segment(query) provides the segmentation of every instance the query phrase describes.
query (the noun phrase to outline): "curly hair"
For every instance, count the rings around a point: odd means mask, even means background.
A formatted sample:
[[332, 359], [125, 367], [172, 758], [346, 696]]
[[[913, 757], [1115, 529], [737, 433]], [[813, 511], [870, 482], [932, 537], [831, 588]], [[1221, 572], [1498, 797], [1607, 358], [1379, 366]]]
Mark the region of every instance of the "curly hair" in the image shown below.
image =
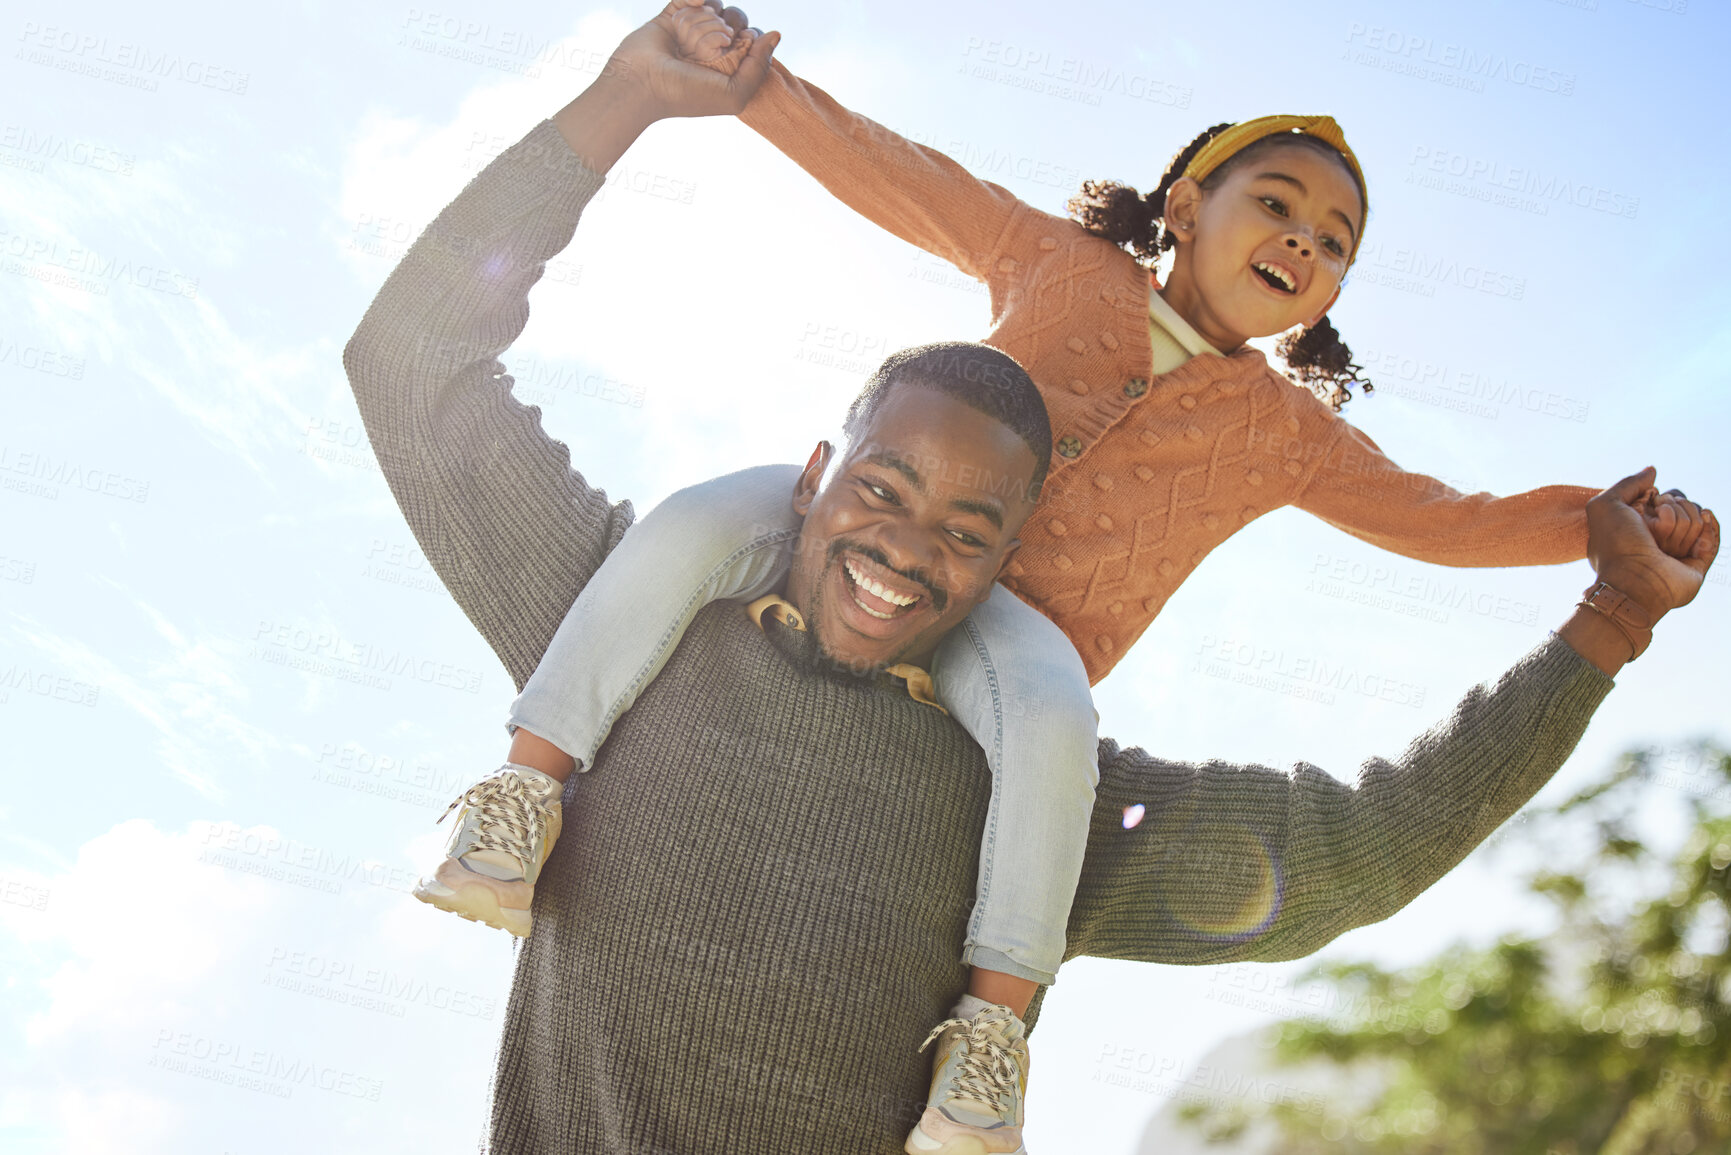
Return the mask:
[[[1174, 156], [1154, 190], [1145, 195], [1120, 182], [1087, 180], [1067, 205], [1070, 214], [1084, 229], [1125, 249], [1145, 267], [1152, 268], [1162, 253], [1174, 247], [1176, 239], [1163, 220], [1168, 192], [1203, 146], [1234, 122], [1226, 122], [1208, 127]], [[1287, 377], [1311, 389], [1319, 398], [1338, 411], [1353, 397], [1351, 387], [1357, 385], [1367, 393], [1375, 392], [1372, 383], [1361, 375], [1362, 366], [1352, 361], [1351, 351], [1325, 315], [1315, 324], [1281, 338], [1276, 349], [1288, 366]], [[1200, 184], [1206, 190], [1217, 186], [1231, 170], [1257, 153], [1280, 145], [1301, 144], [1340, 157], [1339, 152], [1322, 140], [1301, 134], [1276, 134], [1253, 143], [1225, 161]]]

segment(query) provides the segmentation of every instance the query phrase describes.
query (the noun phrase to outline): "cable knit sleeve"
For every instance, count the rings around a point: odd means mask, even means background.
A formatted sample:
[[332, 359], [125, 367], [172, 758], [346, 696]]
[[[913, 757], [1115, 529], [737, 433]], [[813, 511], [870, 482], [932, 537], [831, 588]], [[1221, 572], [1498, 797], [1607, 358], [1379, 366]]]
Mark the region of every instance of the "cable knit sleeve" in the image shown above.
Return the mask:
[[1405, 470], [1388, 458], [1368, 435], [1330, 413], [1325, 423], [1317, 422], [1307, 444], [1318, 446], [1318, 464], [1294, 504], [1367, 543], [1411, 558], [1451, 566], [1514, 566], [1559, 564], [1586, 557], [1586, 503], [1598, 491], [1585, 487], [1555, 484], [1500, 498], [1489, 493], [1462, 494], [1434, 477]]
[[1102, 740], [1097, 798], [1084, 868], [1069, 923], [1067, 957], [1084, 955], [1180, 964], [1286, 960], [1308, 955], [1349, 929], [1386, 919], [1440, 879], [1544, 785], [1569, 756], [1613, 682], [1554, 635], [1496, 680], [1469, 690], [1448, 718], [1415, 740], [1398, 759], [1368, 759], [1350, 785], [1305, 762], [1286, 772], [1254, 765], [1173, 763]]
[[849, 207], [891, 233], [947, 261], [969, 276], [987, 282], [997, 270], [1008, 226], [1022, 202], [1004, 188], [976, 178], [945, 154], [909, 141], [872, 120], [847, 110], [821, 89], [796, 77], [777, 61], [764, 85], [740, 118]]
[[518, 403], [500, 358], [529, 320], [528, 294], [550, 260], [569, 244], [583, 207], [604, 182], [573, 154], [551, 121], [544, 122], [488, 165], [426, 228], [384, 283], [343, 353], [344, 366], [382, 473], [425, 556], [520, 688], [533, 671], [565, 613], [633, 519], [629, 502], [614, 503], [571, 468], [568, 448], [542, 430], [538, 409]]

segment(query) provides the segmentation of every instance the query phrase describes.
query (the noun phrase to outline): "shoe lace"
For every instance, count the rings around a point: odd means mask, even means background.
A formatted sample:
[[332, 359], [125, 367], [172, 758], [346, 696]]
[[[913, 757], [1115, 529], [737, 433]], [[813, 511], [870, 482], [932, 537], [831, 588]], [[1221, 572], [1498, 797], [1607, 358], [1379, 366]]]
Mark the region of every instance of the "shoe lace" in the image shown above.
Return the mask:
[[962, 1028], [962, 1055], [952, 1079], [952, 1097], [970, 1100], [993, 1112], [1001, 1111], [1004, 1098], [1013, 1092], [1017, 1084], [1019, 1069], [1015, 1056], [1001, 1029], [1011, 1021], [1007, 1011], [1000, 1014], [982, 1011], [971, 1019], [953, 1018], [937, 1024], [918, 1049], [922, 1052], [952, 1027]]
[[540, 804], [539, 798], [515, 770], [503, 769], [472, 786], [452, 801], [437, 821], [441, 823], [461, 804], [475, 809], [477, 821], [476, 850], [497, 850], [513, 855], [526, 864], [533, 863], [535, 846], [544, 838], [546, 830], [546, 813]]

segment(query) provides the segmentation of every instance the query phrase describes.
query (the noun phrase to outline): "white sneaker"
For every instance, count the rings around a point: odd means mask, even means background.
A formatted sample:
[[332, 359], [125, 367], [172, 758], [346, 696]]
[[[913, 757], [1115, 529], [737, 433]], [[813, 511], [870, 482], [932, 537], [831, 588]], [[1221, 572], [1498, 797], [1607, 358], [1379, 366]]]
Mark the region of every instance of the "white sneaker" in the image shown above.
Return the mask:
[[460, 803], [463, 807], [441, 863], [430, 877], [423, 877], [412, 891], [416, 899], [525, 938], [531, 933], [533, 885], [561, 830], [560, 781], [535, 769], [508, 762], [492, 775], [478, 782], [453, 801], [438, 821], [442, 822]]
[[903, 1147], [911, 1155], [1026, 1155], [1022, 1132], [1029, 1054], [1021, 1023], [1006, 1006], [989, 1005], [970, 1018], [952, 1018], [936, 1026], [919, 1049], [938, 1041], [928, 1105]]

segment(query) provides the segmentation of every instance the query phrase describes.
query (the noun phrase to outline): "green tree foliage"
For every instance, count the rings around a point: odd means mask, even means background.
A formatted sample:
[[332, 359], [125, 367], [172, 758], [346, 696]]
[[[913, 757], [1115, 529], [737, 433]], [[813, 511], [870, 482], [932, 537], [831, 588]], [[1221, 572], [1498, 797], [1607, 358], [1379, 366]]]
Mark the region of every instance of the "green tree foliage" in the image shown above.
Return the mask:
[[[1339, 1114], [1283, 1104], [1257, 1108], [1211, 1102], [1188, 1110], [1188, 1120], [1217, 1142], [1228, 1142], [1257, 1117], [1276, 1123], [1282, 1137], [1278, 1150], [1296, 1155], [1684, 1155], [1731, 1152], [1731, 944], [1731, 754], [1701, 745], [1685, 752], [1641, 751], [1626, 755], [1605, 780], [1529, 822], [1512, 842], [1539, 849], [1547, 866], [1532, 872], [1531, 888], [1557, 909], [1561, 929], [1543, 939], [1512, 937], [1487, 950], [1454, 949], [1411, 971], [1392, 973], [1367, 964], [1332, 964], [1312, 971], [1344, 1014], [1281, 1024], [1274, 1054], [1279, 1065], [1331, 1066], [1345, 1085], [1380, 1087], [1369, 1107]], [[1651, 798], [1681, 800], [1674, 817], [1688, 831], [1680, 851], [1660, 852], [1635, 832], [1634, 803]]]

